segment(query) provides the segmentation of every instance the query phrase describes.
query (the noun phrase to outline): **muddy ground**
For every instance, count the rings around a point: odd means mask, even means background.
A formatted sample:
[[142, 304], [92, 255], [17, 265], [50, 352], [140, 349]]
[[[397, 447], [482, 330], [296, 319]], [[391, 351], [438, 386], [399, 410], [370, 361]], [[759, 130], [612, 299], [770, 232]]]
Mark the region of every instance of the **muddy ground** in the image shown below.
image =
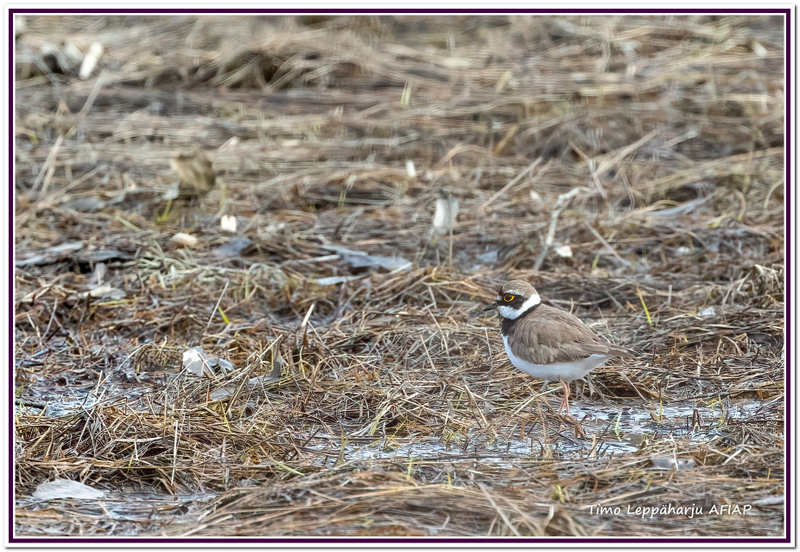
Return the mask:
[[[779, 537], [785, 534], [784, 239], [784, 24], [781, 16], [516, 16], [412, 17], [294, 16], [29, 16], [17, 21], [15, 64], [15, 537], [238, 537], [423, 536], [452, 537]], [[482, 311], [509, 278], [528, 279], [550, 305], [574, 312], [608, 340], [638, 351], [637, 359], [613, 361], [572, 385], [572, 420], [556, 415], [562, 392], [512, 368], [504, 353], [495, 315]], [[39, 486], [56, 478], [77, 481], [104, 495], [92, 499]]]

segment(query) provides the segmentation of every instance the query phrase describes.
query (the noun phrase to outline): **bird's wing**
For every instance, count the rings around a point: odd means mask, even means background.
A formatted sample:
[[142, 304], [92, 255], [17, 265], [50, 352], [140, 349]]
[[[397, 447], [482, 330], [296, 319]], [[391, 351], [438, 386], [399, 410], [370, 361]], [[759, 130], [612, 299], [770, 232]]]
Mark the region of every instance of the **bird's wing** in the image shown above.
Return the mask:
[[595, 354], [611, 357], [615, 356], [632, 357], [625, 349], [611, 345], [600, 338], [578, 318], [571, 314], [542, 304], [526, 317], [524, 328], [519, 325], [515, 328], [513, 339], [519, 343], [514, 349], [516, 354], [524, 360], [537, 364], [549, 364], [579, 360]]

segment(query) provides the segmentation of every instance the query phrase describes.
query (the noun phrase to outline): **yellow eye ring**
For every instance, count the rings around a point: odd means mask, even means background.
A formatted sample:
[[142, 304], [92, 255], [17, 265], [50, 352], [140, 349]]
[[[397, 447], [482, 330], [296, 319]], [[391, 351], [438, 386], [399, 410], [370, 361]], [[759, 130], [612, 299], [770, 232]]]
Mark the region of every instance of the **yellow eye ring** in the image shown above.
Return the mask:
[[514, 297], [514, 295], [510, 294], [505, 294], [503, 297], [503, 301], [508, 302], [509, 302], [513, 301]]

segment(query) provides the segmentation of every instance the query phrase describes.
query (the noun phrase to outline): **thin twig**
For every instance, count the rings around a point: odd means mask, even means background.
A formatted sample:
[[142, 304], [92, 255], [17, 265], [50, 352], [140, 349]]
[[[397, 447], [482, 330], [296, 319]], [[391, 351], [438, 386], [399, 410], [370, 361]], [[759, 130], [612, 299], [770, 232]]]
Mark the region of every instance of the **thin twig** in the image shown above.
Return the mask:
[[577, 187], [564, 194], [559, 195], [553, 210], [551, 213], [550, 223], [543, 247], [534, 264], [533, 270], [538, 271], [542, 265], [550, 247], [554, 240], [557, 222], [559, 216], [570, 200], [584, 188]]
[[54, 163], [64, 139], [64, 135], [60, 134], [50, 151], [33, 184], [28, 195], [32, 198], [38, 186], [42, 181], [49, 174], [41, 191], [38, 195], [39, 197], [39, 201], [41, 201], [46, 193], [46, 189], [49, 182], [49, 178], [52, 177], [51, 165], [54, 171]]
[[224, 288], [220, 295], [216, 304], [210, 315], [209, 319], [203, 333], [204, 334], [207, 332], [215, 313], [216, 313], [221, 301], [225, 294], [229, 284], [229, 281], [226, 281]]

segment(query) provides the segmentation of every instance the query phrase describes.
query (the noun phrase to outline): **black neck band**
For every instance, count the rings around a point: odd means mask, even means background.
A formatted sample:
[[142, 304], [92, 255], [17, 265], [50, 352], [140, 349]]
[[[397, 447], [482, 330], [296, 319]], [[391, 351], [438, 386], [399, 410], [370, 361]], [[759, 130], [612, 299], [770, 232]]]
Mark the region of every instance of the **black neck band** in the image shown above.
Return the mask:
[[506, 336], [510, 334], [515, 324], [531, 313], [541, 305], [541, 303], [536, 303], [538, 304], [532, 306], [522, 313], [517, 317], [513, 319], [507, 318], [502, 318], [500, 326], [501, 334], [502, 335]]

